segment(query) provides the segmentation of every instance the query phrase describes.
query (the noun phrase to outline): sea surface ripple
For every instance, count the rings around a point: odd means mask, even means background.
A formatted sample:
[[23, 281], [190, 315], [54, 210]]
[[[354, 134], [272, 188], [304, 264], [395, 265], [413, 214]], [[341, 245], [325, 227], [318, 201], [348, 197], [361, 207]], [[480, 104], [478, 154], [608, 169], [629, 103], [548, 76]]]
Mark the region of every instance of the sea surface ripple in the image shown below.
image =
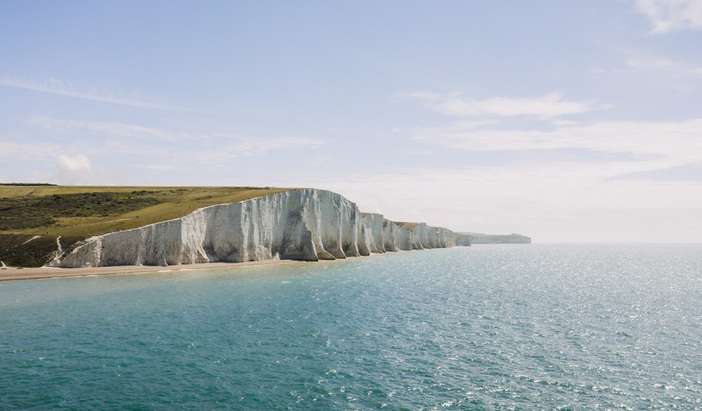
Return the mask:
[[262, 266], [223, 271], [160, 273], [151, 275], [7, 282], [0, 284], [0, 409], [244, 409], [248, 410], [375, 409], [702, 409], [702, 245], [556, 245], [500, 246], [496, 245], [396, 253], [300, 266]]

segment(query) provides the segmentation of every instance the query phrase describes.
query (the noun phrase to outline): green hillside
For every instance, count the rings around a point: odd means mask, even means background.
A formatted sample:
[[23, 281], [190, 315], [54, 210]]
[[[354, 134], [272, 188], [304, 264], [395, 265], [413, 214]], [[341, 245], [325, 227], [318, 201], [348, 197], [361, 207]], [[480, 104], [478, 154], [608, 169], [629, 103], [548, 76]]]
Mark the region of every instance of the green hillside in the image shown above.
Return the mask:
[[84, 186], [20, 185], [0, 185], [0, 260], [11, 266], [39, 266], [44, 264], [56, 249], [56, 237], [61, 236], [62, 247], [67, 248], [76, 242], [91, 236], [138, 227], [156, 222], [180, 217], [204, 206], [241, 201], [284, 190], [280, 188], [260, 187], [136, 187]]

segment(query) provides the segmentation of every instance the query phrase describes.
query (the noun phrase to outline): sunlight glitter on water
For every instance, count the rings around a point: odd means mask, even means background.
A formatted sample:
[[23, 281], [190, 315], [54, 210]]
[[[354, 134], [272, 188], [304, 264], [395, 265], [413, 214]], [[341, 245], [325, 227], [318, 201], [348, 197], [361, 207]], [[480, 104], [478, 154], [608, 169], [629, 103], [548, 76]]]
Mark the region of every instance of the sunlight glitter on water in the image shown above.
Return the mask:
[[111, 408], [372, 409], [569, 408], [691, 408], [700, 407], [702, 355], [702, 309], [698, 303], [702, 288], [702, 246], [483, 246], [393, 254], [292, 267], [267, 267], [235, 272], [173, 272], [140, 276], [68, 279], [6, 283], [0, 287], [0, 377], [0, 408]]

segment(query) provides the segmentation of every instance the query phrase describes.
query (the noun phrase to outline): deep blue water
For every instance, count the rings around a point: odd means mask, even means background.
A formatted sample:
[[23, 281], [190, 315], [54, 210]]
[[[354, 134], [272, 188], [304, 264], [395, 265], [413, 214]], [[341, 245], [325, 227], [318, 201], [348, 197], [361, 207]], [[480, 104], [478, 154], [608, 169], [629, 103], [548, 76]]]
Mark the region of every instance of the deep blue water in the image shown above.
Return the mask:
[[0, 409], [385, 409], [628, 408], [694, 409], [702, 406], [702, 245], [533, 245], [529, 246], [485, 246], [399, 253], [303, 266], [254, 267], [228, 271], [164, 273], [148, 275], [8, 282], [0, 283]]

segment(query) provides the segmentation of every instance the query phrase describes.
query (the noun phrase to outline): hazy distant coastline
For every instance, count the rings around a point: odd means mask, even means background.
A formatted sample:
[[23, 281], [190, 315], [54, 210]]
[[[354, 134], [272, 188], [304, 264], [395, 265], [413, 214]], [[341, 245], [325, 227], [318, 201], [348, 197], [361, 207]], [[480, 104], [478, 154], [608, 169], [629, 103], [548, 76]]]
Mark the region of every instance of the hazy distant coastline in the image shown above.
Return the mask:
[[532, 241], [531, 237], [515, 233], [509, 234], [496, 234], [474, 233], [461, 233], [470, 236], [470, 240], [471, 244], [531, 244]]

